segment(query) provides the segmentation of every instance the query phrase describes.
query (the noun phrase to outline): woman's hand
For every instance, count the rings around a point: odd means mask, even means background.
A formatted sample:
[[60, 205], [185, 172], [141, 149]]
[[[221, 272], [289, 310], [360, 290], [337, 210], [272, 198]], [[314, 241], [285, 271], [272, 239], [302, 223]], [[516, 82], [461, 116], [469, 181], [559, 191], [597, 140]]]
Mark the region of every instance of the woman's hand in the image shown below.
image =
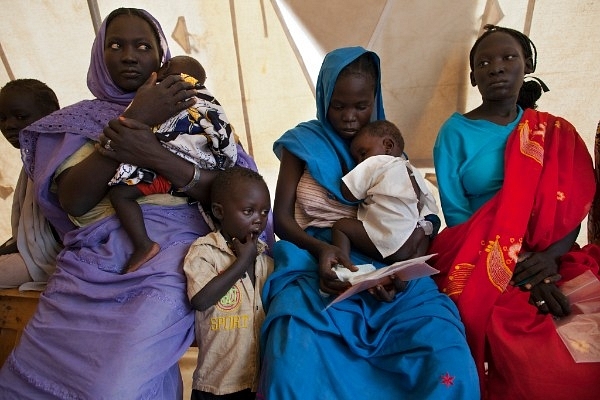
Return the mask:
[[557, 274], [558, 272], [558, 263], [556, 257], [545, 252], [539, 252], [535, 253], [529, 253], [517, 262], [511, 282], [512, 285], [518, 286], [525, 290], [529, 290], [548, 278]]
[[357, 271], [358, 269], [346, 255], [337, 247], [324, 242], [322, 242], [322, 245], [319, 250], [319, 266], [320, 288], [323, 292], [336, 295], [344, 291], [350, 286], [350, 282], [343, 282], [339, 280], [337, 275], [332, 268], [337, 265], [341, 265], [352, 271]]
[[194, 97], [197, 92], [192, 84], [184, 81], [180, 75], [170, 75], [156, 85], [157, 74], [153, 73], [145, 83], [138, 89], [132, 102], [126, 110], [123, 115], [128, 118], [132, 118], [151, 126], [159, 124], [182, 111], [194, 105], [196, 101]]
[[536, 285], [531, 288], [529, 302], [537, 308], [540, 313], [545, 314], [549, 313], [556, 317], [563, 317], [570, 314], [570, 305], [567, 298], [558, 288], [555, 283], [560, 279], [560, 275], [556, 275], [546, 279], [550, 282], [542, 282]]
[[122, 117], [110, 121], [99, 138], [99, 142], [96, 146], [97, 151], [106, 157], [122, 162], [133, 164], [138, 166], [152, 169], [152, 161], [165, 150], [160, 143], [148, 125], [135, 120]]
[[369, 293], [375, 297], [378, 301], [392, 302], [397, 294], [405, 290], [407, 286], [407, 282], [397, 278], [394, 273], [385, 278], [375, 286], [369, 289]]

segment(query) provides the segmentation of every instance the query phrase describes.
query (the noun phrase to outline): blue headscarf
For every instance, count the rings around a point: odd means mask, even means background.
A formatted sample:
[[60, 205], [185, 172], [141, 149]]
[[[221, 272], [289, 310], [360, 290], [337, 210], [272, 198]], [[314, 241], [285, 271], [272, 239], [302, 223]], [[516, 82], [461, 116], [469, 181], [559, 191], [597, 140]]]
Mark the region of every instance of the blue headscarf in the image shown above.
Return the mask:
[[349, 204], [342, 196], [340, 190], [340, 181], [343, 174], [342, 164], [351, 169], [356, 165], [349, 151], [349, 141], [340, 137], [335, 131], [327, 119], [327, 112], [337, 79], [341, 71], [359, 57], [367, 52], [373, 58], [378, 69], [378, 74], [376, 82], [375, 103], [370, 121], [385, 119], [381, 89], [381, 77], [380, 60], [376, 53], [367, 50], [361, 47], [348, 47], [334, 50], [327, 54], [322, 64], [317, 81], [316, 92], [317, 120], [304, 122], [283, 134], [274, 144], [274, 152], [280, 159], [282, 148], [286, 149], [305, 162], [308, 169], [313, 178], [341, 202]]
[[[104, 100], [123, 105], [128, 105], [134, 98], [136, 92], [125, 92], [114, 83], [109, 73], [104, 60], [104, 46], [108, 17], [104, 19], [93, 43], [91, 51], [91, 60], [87, 76], [87, 81], [88, 87], [91, 92], [97, 99]], [[153, 16], [143, 9], [128, 9], [146, 15], [147, 19], [153, 23], [153, 28], [159, 35], [162, 56], [161, 65], [171, 57], [166, 38], [162, 29], [159, 23]], [[118, 15], [136, 15], [126, 12]], [[121, 10], [129, 10], [127, 9], [118, 9]]]

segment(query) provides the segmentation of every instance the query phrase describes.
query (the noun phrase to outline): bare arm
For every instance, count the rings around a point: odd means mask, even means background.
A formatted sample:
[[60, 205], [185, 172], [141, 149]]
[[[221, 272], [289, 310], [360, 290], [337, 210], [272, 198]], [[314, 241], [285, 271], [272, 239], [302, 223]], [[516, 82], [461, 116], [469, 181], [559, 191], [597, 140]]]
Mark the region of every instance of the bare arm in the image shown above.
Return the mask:
[[192, 307], [197, 310], [204, 311], [217, 303], [233, 286], [237, 280], [242, 278], [245, 273], [248, 273], [253, 280], [254, 273], [254, 269], [257, 253], [257, 243], [258, 237], [253, 238], [250, 234], [246, 239], [245, 243], [241, 243], [238, 239], [234, 238], [232, 240], [234, 251], [238, 257], [224, 272], [216, 276], [197, 293], [195, 294], [191, 300]]
[[[170, 156], [169, 151], [163, 148], [151, 132], [149, 127], [143, 123], [134, 121], [117, 123], [114, 119], [100, 136], [100, 146], [85, 160], [66, 170], [57, 177], [58, 195], [61, 206], [68, 213], [75, 216], [83, 215], [102, 199], [108, 190], [108, 183], [121, 161], [149, 168], [161, 173], [175, 185], [184, 186], [190, 181], [194, 173], [193, 166], [189, 163]], [[195, 92], [190, 84], [183, 81], [180, 76], [173, 75], [167, 78], [160, 84], [156, 86], [156, 75], [155, 73], [139, 88], [132, 103], [124, 113], [150, 124], [154, 124], [165, 121], [171, 116], [193, 104], [195, 100], [189, 99]], [[202, 187], [204, 182], [213, 180], [208, 172], [197, 186]], [[106, 150], [103, 146], [111, 138], [111, 147], [117, 151]], [[198, 188], [194, 188], [194, 195], [205, 194]], [[171, 165], [162, 165], [167, 162]]]
[[359, 201], [359, 199], [355, 198], [351, 191], [348, 188], [346, 184], [342, 181], [341, 184], [341, 192], [343, 196], [346, 200], [354, 202]]
[[88, 211], [104, 197], [108, 189], [108, 181], [112, 178], [119, 163], [111, 159], [104, 157], [95, 150], [93, 153], [80, 163], [62, 172], [56, 179], [58, 190], [58, 196], [60, 204], [64, 211], [73, 216], [80, 216], [84, 214]]
[[[121, 118], [110, 121], [101, 138], [101, 142], [110, 139], [113, 151], [107, 150], [101, 146], [97, 146], [97, 150], [104, 156], [111, 159], [116, 159], [142, 167], [150, 169], [165, 177], [177, 188], [184, 187], [191, 181], [194, 174], [194, 165], [163, 147], [148, 126], [135, 120]], [[185, 193], [200, 201], [204, 205], [209, 204], [210, 196], [209, 187], [216, 175], [217, 171], [202, 170], [197, 184]]]
[[289, 241], [306, 250], [319, 260], [319, 270], [321, 278], [321, 289], [329, 293], [338, 293], [346, 288], [348, 284], [339, 281], [336, 274], [331, 269], [332, 265], [341, 264], [352, 270], [356, 270], [350, 259], [337, 247], [308, 235], [297, 223], [294, 216], [297, 186], [304, 171], [304, 162], [283, 148], [281, 159], [274, 204], [274, 222], [276, 234], [282, 239]]

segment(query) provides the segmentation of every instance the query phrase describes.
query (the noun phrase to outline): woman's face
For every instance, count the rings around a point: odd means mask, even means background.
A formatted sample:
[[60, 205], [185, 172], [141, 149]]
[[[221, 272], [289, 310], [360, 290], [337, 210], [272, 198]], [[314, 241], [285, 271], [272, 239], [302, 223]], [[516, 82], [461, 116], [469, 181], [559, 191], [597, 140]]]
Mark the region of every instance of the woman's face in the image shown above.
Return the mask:
[[495, 32], [483, 39], [479, 44], [474, 54], [473, 70], [471, 74], [471, 82], [478, 87], [483, 99], [492, 101], [516, 98], [523, 83], [525, 73], [529, 73], [531, 60], [526, 59], [522, 47], [517, 40], [507, 33], [501, 32]]
[[0, 97], [0, 129], [5, 138], [9, 141], [12, 146], [16, 148], [20, 148], [19, 139], [19, 133], [22, 129], [50, 113], [42, 107], [37, 104], [33, 93], [29, 91], [16, 90], [12, 88], [4, 91]]
[[104, 60], [110, 75], [115, 84], [126, 92], [134, 92], [148, 79], [152, 72], [157, 71], [160, 65], [160, 45], [157, 41], [154, 31], [147, 21], [137, 16], [125, 15], [119, 15], [112, 20], [106, 31], [104, 47]]
[[327, 119], [339, 136], [345, 139], [350, 139], [365, 125], [370, 122], [371, 117], [375, 101], [375, 84], [372, 78], [363, 74], [350, 73], [341, 75], [337, 79], [330, 102], [327, 114]]

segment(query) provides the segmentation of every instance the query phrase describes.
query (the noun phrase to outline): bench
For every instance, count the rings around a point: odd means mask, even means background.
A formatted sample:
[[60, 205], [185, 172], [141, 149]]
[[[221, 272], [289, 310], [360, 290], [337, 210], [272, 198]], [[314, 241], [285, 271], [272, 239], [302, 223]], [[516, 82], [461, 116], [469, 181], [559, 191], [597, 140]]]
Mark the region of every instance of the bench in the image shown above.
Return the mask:
[[20, 291], [16, 289], [0, 289], [0, 366], [2, 365], [12, 350], [18, 342], [25, 326], [33, 315], [36, 309], [40, 294], [40, 292], [34, 291]]

